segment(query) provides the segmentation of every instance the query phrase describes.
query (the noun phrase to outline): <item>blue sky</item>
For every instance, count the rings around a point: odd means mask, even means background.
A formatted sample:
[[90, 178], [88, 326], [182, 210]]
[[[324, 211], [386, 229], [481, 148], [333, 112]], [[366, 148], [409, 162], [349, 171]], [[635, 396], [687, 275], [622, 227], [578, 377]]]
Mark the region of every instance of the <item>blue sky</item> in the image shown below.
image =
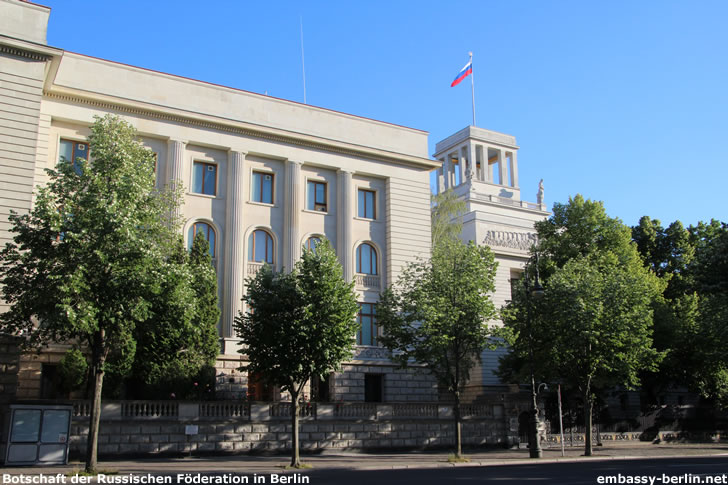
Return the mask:
[[477, 126], [517, 136], [522, 199], [535, 201], [539, 178], [544, 178], [546, 203], [563, 202], [576, 193], [604, 202], [607, 212], [633, 226], [643, 214], [667, 223], [679, 219], [686, 225], [713, 218], [728, 222], [728, 93], [727, 30], [728, 1], [489, 1], [466, 1], [268, 2], [234, 1], [196, 2], [104, 2], [40, 0], [52, 8], [48, 36], [49, 44], [67, 50], [296, 101], [303, 102], [299, 22], [303, 18], [307, 103], [428, 131], [430, 155], [436, 142], [472, 123], [470, 81], [450, 89], [450, 83], [473, 51]]

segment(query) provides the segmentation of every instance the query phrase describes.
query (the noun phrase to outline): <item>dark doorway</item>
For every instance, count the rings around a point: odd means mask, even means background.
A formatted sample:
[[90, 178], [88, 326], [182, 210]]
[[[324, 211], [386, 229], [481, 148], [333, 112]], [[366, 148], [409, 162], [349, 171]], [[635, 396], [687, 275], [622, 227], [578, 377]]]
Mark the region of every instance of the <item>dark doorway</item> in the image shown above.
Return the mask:
[[379, 374], [365, 374], [365, 402], [383, 402], [383, 375]]

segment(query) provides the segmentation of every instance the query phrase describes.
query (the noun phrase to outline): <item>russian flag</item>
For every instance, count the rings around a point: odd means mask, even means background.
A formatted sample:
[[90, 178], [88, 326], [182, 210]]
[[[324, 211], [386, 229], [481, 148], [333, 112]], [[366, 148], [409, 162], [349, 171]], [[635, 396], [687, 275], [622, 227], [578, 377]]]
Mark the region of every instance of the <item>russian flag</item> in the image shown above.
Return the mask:
[[458, 84], [469, 75], [472, 74], [472, 60], [470, 60], [462, 69], [458, 74], [452, 83], [451, 86], [452, 87], [456, 86]]

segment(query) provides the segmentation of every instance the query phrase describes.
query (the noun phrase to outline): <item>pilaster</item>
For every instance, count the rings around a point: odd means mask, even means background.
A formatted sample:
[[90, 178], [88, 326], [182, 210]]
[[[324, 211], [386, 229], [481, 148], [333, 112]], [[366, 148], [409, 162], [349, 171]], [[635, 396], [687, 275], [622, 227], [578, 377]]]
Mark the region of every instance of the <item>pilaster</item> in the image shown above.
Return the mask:
[[289, 160], [287, 160], [285, 167], [285, 196], [284, 215], [285, 221], [284, 230], [283, 263], [286, 271], [291, 271], [300, 256], [299, 224], [301, 207], [301, 162]]
[[245, 152], [230, 150], [228, 154], [228, 171], [226, 207], [227, 216], [225, 236], [224, 291], [223, 316], [221, 337], [230, 338], [235, 336], [233, 324], [234, 319], [242, 308], [244, 259], [243, 243], [244, 235], [243, 213], [244, 205], [243, 188]]
[[337, 252], [343, 268], [343, 274], [345, 281], [349, 282], [353, 280], [354, 272], [353, 273], [352, 240], [352, 221], [354, 216], [353, 205], [353, 187], [352, 172], [341, 169], [337, 171], [338, 177], [338, 198], [337, 243], [338, 241]]
[[[168, 144], [167, 177], [167, 182], [171, 188], [180, 188], [180, 190], [184, 190], [184, 155], [186, 142], [179, 140], [169, 139]], [[174, 215], [178, 218], [181, 214], [181, 208], [178, 208]]]

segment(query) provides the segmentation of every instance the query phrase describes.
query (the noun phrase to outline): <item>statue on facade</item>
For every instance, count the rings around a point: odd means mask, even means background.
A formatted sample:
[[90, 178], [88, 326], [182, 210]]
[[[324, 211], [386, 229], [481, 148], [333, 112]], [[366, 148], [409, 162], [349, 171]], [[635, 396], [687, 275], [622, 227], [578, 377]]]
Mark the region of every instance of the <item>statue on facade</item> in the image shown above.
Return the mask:
[[539, 204], [543, 204], [544, 202], [544, 182], [542, 178], [539, 183], [539, 186], [537, 196], [537, 203]]

